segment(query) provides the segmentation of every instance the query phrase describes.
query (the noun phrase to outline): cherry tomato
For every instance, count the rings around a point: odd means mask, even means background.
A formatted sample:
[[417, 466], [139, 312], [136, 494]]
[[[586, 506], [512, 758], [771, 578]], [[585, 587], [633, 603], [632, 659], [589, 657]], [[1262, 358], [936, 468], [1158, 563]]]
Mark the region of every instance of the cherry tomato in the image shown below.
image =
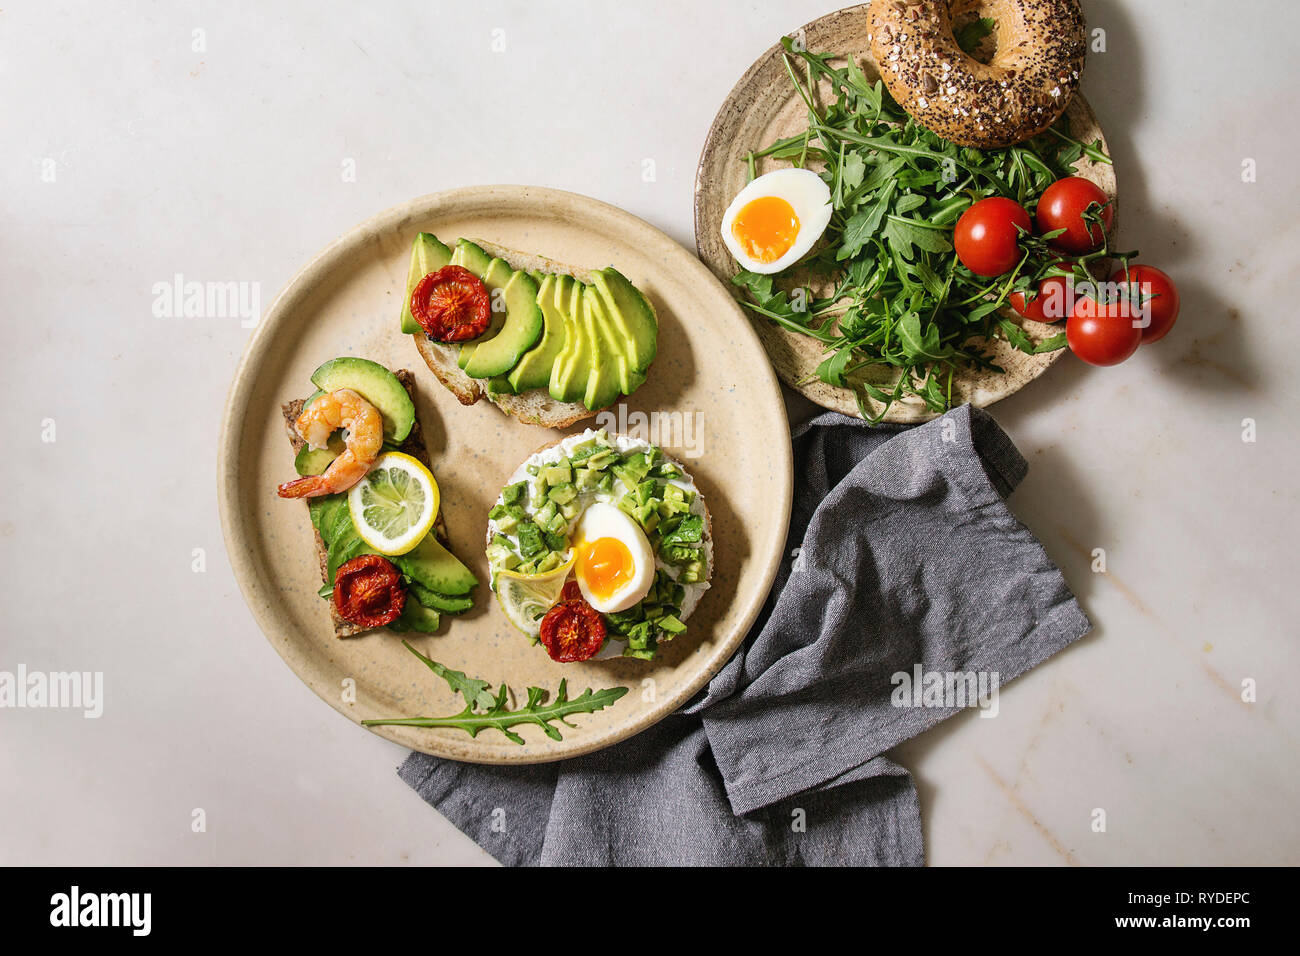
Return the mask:
[[1158, 268], [1137, 264], [1130, 264], [1126, 273], [1122, 267], [1111, 275], [1110, 281], [1121, 286], [1121, 296], [1130, 300], [1133, 310], [1140, 320], [1146, 319], [1142, 311], [1149, 308], [1149, 324], [1140, 331], [1143, 345], [1161, 340], [1172, 328], [1179, 314], [1180, 300], [1177, 288], [1170, 276]]
[[978, 275], [988, 277], [1002, 275], [1016, 266], [1021, 256], [1018, 240], [1021, 230], [1027, 233], [1033, 227], [1028, 213], [1015, 201], [1001, 197], [991, 197], [976, 202], [963, 213], [954, 230], [954, 244], [957, 255], [963, 265]]
[[1061, 273], [1050, 275], [1039, 282], [1036, 296], [1026, 305], [1024, 292], [1012, 292], [1008, 297], [1008, 302], [1014, 310], [1024, 317], [1045, 323], [1054, 323], [1068, 318], [1073, 306], [1073, 273], [1068, 267], [1055, 267], [1055, 271]]
[[1122, 362], [1131, 356], [1142, 342], [1142, 330], [1135, 326], [1134, 314], [1126, 300], [1121, 299], [1102, 302], [1090, 296], [1080, 296], [1067, 322], [1066, 331], [1068, 344], [1072, 352], [1085, 362], [1098, 366], [1112, 366]]
[[564, 586], [562, 590], [561, 597], [561, 601], [578, 600], [585, 600], [582, 596], [580, 587], [576, 580], [569, 580]]
[[540, 640], [551, 659], [562, 663], [584, 661], [594, 656], [602, 648], [606, 635], [606, 628], [602, 615], [580, 598], [562, 600], [551, 608], [543, 618], [540, 625]]
[[423, 277], [412, 291], [410, 306], [412, 315], [430, 339], [442, 342], [460, 342], [478, 337], [486, 331], [491, 321], [490, 297], [483, 282], [468, 270], [461, 266], [449, 265]]
[[339, 616], [354, 624], [369, 628], [386, 626], [402, 614], [408, 593], [401, 583], [401, 576], [392, 563], [382, 556], [367, 554], [351, 559], [339, 567], [335, 576], [332, 599]]
[[[1067, 230], [1050, 242], [1054, 247], [1077, 255], [1094, 251], [1101, 246], [1113, 221], [1114, 211], [1106, 194], [1092, 181], [1079, 177], [1068, 177], [1056, 181], [1045, 190], [1038, 204], [1036, 215], [1038, 233], [1043, 234], [1059, 229]], [[1100, 216], [1105, 227], [1104, 231], [1094, 222], [1084, 221], [1083, 214], [1094, 203], [1101, 206]]]

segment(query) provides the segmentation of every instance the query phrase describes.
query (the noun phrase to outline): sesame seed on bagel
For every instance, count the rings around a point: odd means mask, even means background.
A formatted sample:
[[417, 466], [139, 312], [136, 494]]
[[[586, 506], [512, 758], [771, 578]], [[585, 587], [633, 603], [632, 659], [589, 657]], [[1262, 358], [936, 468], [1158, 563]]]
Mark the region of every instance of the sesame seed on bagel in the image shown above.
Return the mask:
[[[923, 126], [959, 145], [991, 149], [1011, 145], [1043, 132], [1063, 113], [1079, 85], [1087, 48], [1084, 19], [1078, 0], [872, 0], [868, 10], [868, 40], [882, 77], [893, 98]], [[996, 51], [990, 63], [982, 63], [961, 50], [954, 35], [953, 22], [974, 14], [996, 21]]]

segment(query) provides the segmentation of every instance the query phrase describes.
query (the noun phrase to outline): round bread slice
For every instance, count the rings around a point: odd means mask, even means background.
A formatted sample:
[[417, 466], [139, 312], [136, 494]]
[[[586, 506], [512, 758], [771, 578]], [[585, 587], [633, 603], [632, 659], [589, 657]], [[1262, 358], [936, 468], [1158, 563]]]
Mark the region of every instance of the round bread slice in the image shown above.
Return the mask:
[[[713, 542], [711, 516], [705, 496], [688, 469], [680, 460], [659, 449], [665, 460], [675, 465], [690, 480], [695, 491], [703, 523], [702, 542], [707, 561], [705, 579], [692, 586], [700, 588], [700, 597], [695, 605], [710, 588], [714, 564]], [[564, 436], [538, 447], [516, 468], [516, 472], [532, 462], [536, 457], [553, 448], [570, 438], [578, 438], [596, 432], [593, 428], [576, 435]], [[614, 444], [621, 437], [637, 441], [645, 441], [635, 436], [606, 431], [608, 439]], [[490, 521], [485, 532], [485, 546], [490, 543], [493, 535], [492, 526]], [[681, 619], [684, 624], [695, 611], [694, 607], [682, 612]], [[658, 448], [646, 440], [645, 445]], [[499, 494], [497, 501], [502, 501]]]

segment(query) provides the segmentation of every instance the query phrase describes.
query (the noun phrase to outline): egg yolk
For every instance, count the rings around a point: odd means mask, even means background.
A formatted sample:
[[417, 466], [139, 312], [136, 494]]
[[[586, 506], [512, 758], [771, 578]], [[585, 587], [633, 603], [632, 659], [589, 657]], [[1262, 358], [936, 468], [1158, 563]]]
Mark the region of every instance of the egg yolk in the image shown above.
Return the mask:
[[611, 537], [606, 537], [587, 542], [581, 542], [577, 545], [578, 557], [576, 572], [586, 584], [591, 593], [596, 597], [603, 600], [613, 595], [632, 579], [635, 569], [632, 554], [628, 548], [621, 540]]
[[752, 200], [740, 209], [733, 222], [732, 233], [746, 253], [755, 260], [765, 264], [773, 262], [785, 255], [793, 245], [799, 233], [800, 223], [792, 205], [784, 199], [776, 196], [764, 196]]

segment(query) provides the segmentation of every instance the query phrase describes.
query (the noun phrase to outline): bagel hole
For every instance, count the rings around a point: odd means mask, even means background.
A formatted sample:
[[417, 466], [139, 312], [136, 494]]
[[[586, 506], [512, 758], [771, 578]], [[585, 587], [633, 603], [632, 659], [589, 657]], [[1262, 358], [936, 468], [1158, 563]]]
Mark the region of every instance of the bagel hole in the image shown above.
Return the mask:
[[998, 50], [999, 27], [996, 18], [989, 16], [990, 11], [986, 5], [977, 1], [964, 4], [960, 10], [954, 10], [952, 22], [953, 32], [964, 52], [980, 63], [990, 65], [996, 57]]

